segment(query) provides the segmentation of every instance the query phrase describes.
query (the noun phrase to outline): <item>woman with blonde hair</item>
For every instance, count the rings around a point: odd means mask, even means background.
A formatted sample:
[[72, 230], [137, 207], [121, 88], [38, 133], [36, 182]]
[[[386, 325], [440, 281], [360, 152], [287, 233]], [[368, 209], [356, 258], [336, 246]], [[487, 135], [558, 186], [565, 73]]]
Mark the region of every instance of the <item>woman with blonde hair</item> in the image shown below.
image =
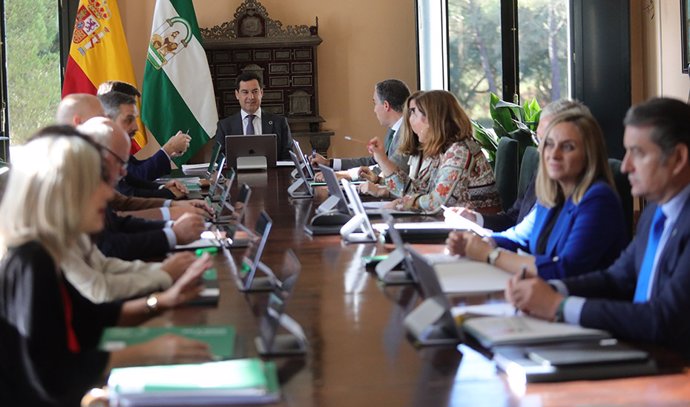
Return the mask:
[[211, 264], [207, 255], [193, 263], [171, 288], [155, 296], [153, 301], [142, 298], [123, 302], [94, 304], [83, 297], [65, 278], [59, 264], [82, 233], [93, 234], [103, 229], [105, 207], [113, 192], [102, 164], [98, 146], [72, 129], [71, 133], [63, 128], [61, 133], [42, 135], [14, 151], [7, 191], [0, 206], [3, 220], [0, 224], [0, 351], [0, 405], [63, 406], [67, 405], [78, 406], [84, 393], [99, 381], [113, 367], [135, 364], [153, 364], [210, 360], [206, 344], [171, 335], [113, 352], [99, 351], [97, 345], [104, 328], [111, 325], [136, 325], [155, 315], [161, 310], [172, 307], [197, 296], [200, 290], [199, 277]]
[[[386, 156], [382, 145], [375, 139], [369, 143], [369, 149], [381, 168], [382, 182], [391, 196], [399, 197], [389, 206], [409, 210], [418, 210], [430, 213], [438, 212], [442, 205], [466, 206], [480, 210], [496, 210], [500, 205], [493, 172], [479, 145], [473, 138], [473, 130], [470, 120], [453, 94], [444, 90], [417, 91], [409, 97], [404, 108], [405, 131], [399, 152], [410, 155], [410, 168], [409, 173], [402, 171]], [[374, 185], [365, 184], [360, 190], [380, 195]]]
[[[602, 132], [596, 120], [587, 112], [567, 111], [551, 118], [540, 147], [540, 160], [536, 183], [537, 203], [533, 211], [514, 227], [485, 240], [468, 233], [452, 232], [447, 241], [449, 252], [464, 255], [474, 260], [485, 261], [513, 273], [537, 275], [545, 279], [562, 278], [592, 271], [608, 266], [617, 258], [628, 240], [621, 204], [613, 183]], [[526, 255], [517, 254], [518, 249], [531, 254]]]

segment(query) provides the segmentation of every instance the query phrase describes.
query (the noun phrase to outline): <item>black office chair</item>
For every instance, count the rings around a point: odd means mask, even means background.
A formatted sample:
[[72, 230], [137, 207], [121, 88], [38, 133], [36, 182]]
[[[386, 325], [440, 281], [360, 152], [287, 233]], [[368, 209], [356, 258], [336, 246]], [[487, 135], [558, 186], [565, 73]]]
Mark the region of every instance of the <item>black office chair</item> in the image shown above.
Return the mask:
[[539, 165], [539, 153], [537, 148], [533, 146], [527, 146], [523, 154], [519, 173], [518, 186], [518, 196], [523, 196], [529, 185], [536, 175]]
[[621, 160], [610, 158], [608, 160], [611, 171], [613, 175], [615, 186], [620, 198], [626, 223], [627, 227], [628, 237], [631, 238], [633, 234], [633, 198], [631, 194], [631, 187], [627, 175], [622, 173], [621, 168]]
[[509, 209], [517, 198], [518, 188], [519, 161], [518, 157], [519, 143], [515, 140], [507, 136], [500, 138], [496, 153], [494, 173], [503, 211]]

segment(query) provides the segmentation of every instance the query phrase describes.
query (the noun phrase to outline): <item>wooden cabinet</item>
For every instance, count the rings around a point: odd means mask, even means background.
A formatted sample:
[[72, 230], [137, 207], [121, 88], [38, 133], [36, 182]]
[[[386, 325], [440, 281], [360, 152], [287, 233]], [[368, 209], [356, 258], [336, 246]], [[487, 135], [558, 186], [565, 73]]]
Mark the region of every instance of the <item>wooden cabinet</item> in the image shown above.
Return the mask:
[[325, 154], [333, 132], [322, 130], [323, 119], [319, 114], [318, 92], [317, 47], [323, 41], [318, 35], [318, 18], [313, 26], [283, 26], [281, 22], [270, 19], [264, 6], [256, 0], [245, 0], [236, 10], [233, 20], [211, 28], [200, 28], [214, 86], [219, 117], [223, 118], [238, 112], [240, 107], [235, 95], [235, 78], [244, 71], [253, 71], [261, 77], [265, 86], [262, 107], [265, 111], [286, 116], [295, 137], [309, 137], [312, 147]]

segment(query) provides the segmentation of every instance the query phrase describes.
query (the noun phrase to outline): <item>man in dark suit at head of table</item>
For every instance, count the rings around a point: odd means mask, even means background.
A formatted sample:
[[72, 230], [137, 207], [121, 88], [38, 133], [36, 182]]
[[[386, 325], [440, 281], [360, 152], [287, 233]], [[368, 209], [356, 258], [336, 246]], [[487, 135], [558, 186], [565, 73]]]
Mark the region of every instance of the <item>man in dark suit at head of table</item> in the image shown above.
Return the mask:
[[606, 330], [618, 338], [631, 341], [652, 343], [668, 347], [690, 357], [690, 240], [690, 139], [690, 106], [682, 101], [666, 98], [656, 98], [630, 108], [624, 121], [626, 127], [623, 141], [626, 152], [621, 168], [628, 175], [634, 196], [645, 198], [648, 203], [640, 217], [635, 238], [616, 261], [607, 269], [561, 280], [544, 281], [538, 278], [512, 279], [507, 289], [507, 298], [518, 308], [532, 316]]
[[290, 129], [286, 118], [266, 111], [261, 108], [263, 93], [263, 84], [261, 78], [253, 72], [243, 72], [236, 79], [235, 95], [240, 104], [241, 110], [233, 115], [219, 121], [215, 137], [220, 146], [221, 152], [225, 153], [225, 136], [232, 135], [277, 134], [277, 160], [290, 160], [289, 152], [292, 148], [292, 138]]

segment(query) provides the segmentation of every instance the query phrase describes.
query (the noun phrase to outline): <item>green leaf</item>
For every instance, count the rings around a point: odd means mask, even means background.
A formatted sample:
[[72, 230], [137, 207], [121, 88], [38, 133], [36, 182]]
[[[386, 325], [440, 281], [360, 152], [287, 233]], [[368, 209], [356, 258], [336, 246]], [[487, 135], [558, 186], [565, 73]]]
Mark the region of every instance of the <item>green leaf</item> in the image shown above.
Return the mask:
[[473, 134], [475, 139], [480, 144], [485, 155], [490, 162], [494, 162], [496, 150], [498, 145], [498, 138], [493, 130], [494, 129], [488, 129], [484, 127], [480, 124], [473, 120], [471, 122], [474, 130]]
[[491, 116], [494, 122], [494, 129], [499, 137], [501, 137], [517, 129], [515, 122], [516, 120], [521, 122], [524, 121], [524, 111], [521, 106], [508, 102], [500, 100], [496, 94], [491, 94], [490, 110]]

